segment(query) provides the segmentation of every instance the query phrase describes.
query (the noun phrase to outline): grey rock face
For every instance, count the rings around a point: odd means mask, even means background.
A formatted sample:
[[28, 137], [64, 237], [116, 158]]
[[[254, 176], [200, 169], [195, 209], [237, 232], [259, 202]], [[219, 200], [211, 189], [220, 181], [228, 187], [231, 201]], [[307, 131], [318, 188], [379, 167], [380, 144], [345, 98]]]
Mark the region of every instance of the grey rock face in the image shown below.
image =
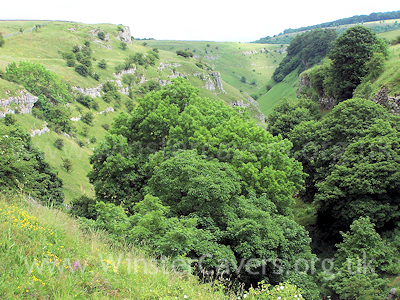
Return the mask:
[[6, 114], [10, 114], [19, 113], [23, 114], [26, 113], [31, 113], [34, 105], [38, 100], [38, 97], [32, 95], [26, 91], [18, 91], [19, 95], [15, 97], [10, 97], [6, 99], [0, 99], [0, 118], [2, 118], [6, 116]]

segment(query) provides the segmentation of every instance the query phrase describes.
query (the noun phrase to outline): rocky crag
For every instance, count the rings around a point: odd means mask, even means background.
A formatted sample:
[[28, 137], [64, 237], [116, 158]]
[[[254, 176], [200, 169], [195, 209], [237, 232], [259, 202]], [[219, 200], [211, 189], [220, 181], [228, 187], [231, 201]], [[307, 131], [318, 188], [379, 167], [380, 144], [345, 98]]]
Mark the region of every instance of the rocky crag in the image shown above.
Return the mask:
[[[336, 103], [336, 99], [335, 101], [334, 97], [330, 96], [323, 92], [322, 96], [318, 96], [318, 100], [322, 109], [326, 109], [328, 110], [332, 109], [335, 105]], [[296, 94], [298, 98], [304, 90], [306, 88], [311, 88], [311, 85], [310, 80], [307, 74], [302, 74], [299, 78], [298, 88]]]
[[0, 99], [0, 118], [4, 118], [8, 114], [13, 114], [17, 113], [20, 114], [31, 113], [34, 105], [38, 100], [38, 97], [35, 96], [24, 90], [22, 91], [17, 91], [20, 95], [14, 97], [10, 97], [6, 99]]

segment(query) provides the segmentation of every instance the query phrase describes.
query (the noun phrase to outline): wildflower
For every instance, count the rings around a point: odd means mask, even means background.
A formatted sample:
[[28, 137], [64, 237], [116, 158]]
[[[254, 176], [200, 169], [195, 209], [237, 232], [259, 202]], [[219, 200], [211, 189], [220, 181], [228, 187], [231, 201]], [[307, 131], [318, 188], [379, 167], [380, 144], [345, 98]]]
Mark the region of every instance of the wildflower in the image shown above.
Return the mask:
[[280, 286], [280, 289], [283, 290], [284, 288], [284, 286]]
[[79, 261], [75, 261], [73, 264], [73, 267], [74, 271], [80, 268], [81, 268], [81, 263], [80, 265]]
[[185, 300], [187, 297], [187, 295], [184, 295]]

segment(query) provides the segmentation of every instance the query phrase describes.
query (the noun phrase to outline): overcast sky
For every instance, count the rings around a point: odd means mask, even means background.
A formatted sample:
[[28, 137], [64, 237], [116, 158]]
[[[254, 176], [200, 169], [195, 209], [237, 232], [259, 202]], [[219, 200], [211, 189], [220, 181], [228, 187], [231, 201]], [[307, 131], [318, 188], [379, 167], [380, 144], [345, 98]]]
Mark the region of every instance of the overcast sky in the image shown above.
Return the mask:
[[333, 1], [309, 0], [286, 1], [278, 0], [249, 1], [241, 0], [154, 0], [108, 1], [62, 0], [37, 0], [21, 1], [3, 0], [0, 9], [0, 19], [57, 20], [73, 21], [92, 24], [101, 23], [123, 24], [130, 27], [132, 35], [136, 38], [145, 38], [189, 40], [232, 41], [249, 42], [265, 36], [278, 34], [285, 29], [313, 25], [338, 19], [357, 15], [400, 10], [399, 0], [337, 0]]

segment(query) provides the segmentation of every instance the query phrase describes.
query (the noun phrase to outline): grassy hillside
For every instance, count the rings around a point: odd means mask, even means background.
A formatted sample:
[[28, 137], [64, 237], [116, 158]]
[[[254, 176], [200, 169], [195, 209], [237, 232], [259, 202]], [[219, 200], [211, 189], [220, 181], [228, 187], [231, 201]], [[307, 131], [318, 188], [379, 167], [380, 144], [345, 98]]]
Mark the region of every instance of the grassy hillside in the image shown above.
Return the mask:
[[[117, 80], [114, 75], [116, 66], [122, 64], [128, 56], [138, 52], [145, 54], [157, 46], [153, 45], [143, 46], [141, 41], [135, 41], [131, 44], [127, 44], [127, 49], [123, 50], [118, 39], [118, 26], [111, 24], [99, 24], [93, 25], [69, 22], [27, 21], [0, 21], [0, 31], [5, 37], [5, 45], [0, 48], [0, 71], [4, 72], [9, 63], [14, 62], [27, 61], [41, 64], [59, 76], [70, 85], [85, 88], [94, 88], [109, 80]], [[91, 110], [76, 102], [71, 103], [68, 107], [73, 117], [78, 117], [90, 111], [94, 114], [93, 126], [89, 126], [80, 121], [73, 122], [76, 129], [74, 134], [70, 136], [59, 135], [52, 131], [33, 138], [33, 142], [41, 151], [45, 152], [45, 157], [58, 172], [65, 185], [66, 202], [83, 193], [93, 196], [93, 190], [86, 176], [90, 168], [88, 157], [92, 152], [93, 148], [103, 139], [107, 132], [102, 125], [106, 124], [110, 125], [119, 112], [127, 110], [125, 103], [130, 99], [123, 94], [120, 104], [113, 102], [108, 104], [100, 98], [95, 98], [99, 106], [98, 111]], [[159, 57], [154, 66], [141, 67], [145, 80], [161, 80], [168, 81], [177, 76], [185, 76], [189, 82], [200, 89], [200, 96], [222, 100], [228, 103], [236, 102], [240, 100], [246, 103], [249, 96], [246, 91], [252, 92], [259, 89], [249, 83], [243, 84], [243, 92], [235, 84], [244, 74], [250, 81], [252, 72], [248, 69], [243, 73], [228, 76], [222, 75], [222, 82], [225, 93], [217, 89], [213, 90], [206, 89], [206, 82], [214, 80], [206, 68], [199, 68], [196, 64], [200, 59], [177, 56], [175, 52], [159, 50]], [[62, 53], [71, 52], [74, 45], [83, 46], [85, 41], [89, 41], [91, 46], [93, 71], [101, 76], [99, 82], [89, 76], [85, 77], [80, 76], [72, 67], [67, 67], [66, 62], [62, 57]], [[240, 44], [233, 46], [227, 43], [227, 47], [233, 52], [238, 51], [241, 60], [231, 68], [236, 68], [242, 61], [249, 62], [246, 66], [255, 70], [256, 79], [271, 75], [273, 70], [263, 66], [268, 54], [272, 65], [277, 65], [283, 56], [274, 52], [255, 55], [251, 62], [247, 60], [249, 56], [241, 54]], [[0, 78], [0, 99], [6, 99], [11, 96], [18, 96], [20, 90], [24, 90], [23, 86], [4, 80]], [[45, 127], [44, 122], [29, 115], [17, 115], [18, 122], [24, 126], [28, 132]], [[72, 159], [73, 169], [68, 173], [62, 166], [62, 161], [66, 158]], [[59, 151], [54, 145], [55, 140], [59, 138], [64, 139], [66, 147]], [[98, 62], [103, 59], [107, 62], [107, 69], [98, 68]], [[104, 31], [107, 35], [105, 40], [101, 40], [96, 36], [99, 31]], [[110, 106], [116, 111], [105, 114], [98, 114]], [[221, 55], [223, 50], [213, 45], [214, 54]], [[249, 110], [251, 115], [256, 116], [260, 113], [254, 108]], [[243, 51], [249, 51], [248, 45], [243, 45]], [[78, 142], [84, 143], [83, 147], [78, 147]], [[255, 48], [260, 51], [264, 46]], [[133, 89], [138, 89], [140, 85], [136, 85]], [[38, 29], [32, 29], [39, 24]], [[202, 48], [209, 48], [203, 44]], [[127, 88], [126, 83], [122, 86]], [[137, 103], [134, 97], [133, 102]]]
[[230, 297], [220, 291], [218, 287], [200, 283], [186, 271], [178, 272], [168, 267], [168, 263], [160, 264], [154, 259], [146, 255], [138, 248], [121, 245], [111, 244], [106, 235], [98, 232], [89, 232], [85, 233], [78, 229], [78, 222], [62, 212], [47, 208], [28, 201], [23, 197], [7, 196], [3, 194], [0, 198], [0, 247], [2, 255], [0, 257], [0, 299], [7, 299], [193, 299], [229, 299]]
[[[177, 41], [155, 40], [149, 40], [145, 42], [152, 47], [157, 47], [166, 51], [169, 51], [175, 54], [177, 50], [188, 50], [194, 53], [194, 57], [209, 65], [216, 71], [220, 72], [224, 81], [233, 86], [249, 94], [258, 93], [261, 87], [266, 84], [271, 77], [273, 72], [285, 55], [281, 45], [269, 45], [220, 42], [194, 41]], [[240, 80], [243, 76], [247, 79], [245, 83]]]
[[[270, 114], [274, 106], [279, 102], [282, 97], [292, 99], [296, 98], [296, 93], [298, 86], [299, 75], [297, 73], [297, 69], [284, 78], [283, 82], [276, 83], [272, 80], [268, 83], [272, 88], [267, 91], [265, 87], [260, 90], [261, 95], [257, 100], [257, 101], [262, 112], [266, 115]], [[400, 72], [398, 71], [400, 68], [400, 61], [399, 57], [400, 53], [400, 45], [389, 46], [390, 56], [389, 60], [385, 62], [385, 70], [371, 86], [373, 91], [376, 93], [382, 85], [388, 86], [392, 95], [400, 91]], [[381, 38], [385, 38], [388, 40], [392, 40], [399, 36], [400, 36], [400, 29], [378, 34]]]
[[257, 101], [259, 104], [261, 110], [266, 116], [272, 112], [274, 106], [284, 97], [289, 98], [287, 99], [292, 99], [296, 98], [296, 93], [298, 86], [298, 81], [299, 77], [296, 69], [288, 75], [285, 78], [282, 82], [275, 84], [271, 78], [271, 84], [272, 88], [267, 92], [258, 98]]
[[298, 34], [318, 28], [325, 29], [332, 29], [336, 30], [338, 34], [342, 33], [347, 29], [353, 26], [358, 25], [362, 25], [369, 28], [374, 31], [378, 33], [383, 33], [388, 32], [390, 35], [390, 32], [398, 29], [399, 27], [400, 19], [388, 19], [390, 20], [374, 21], [359, 23], [347, 24], [336, 26], [331, 26], [327, 27], [322, 25], [311, 26], [305, 29], [302, 28], [298, 30], [294, 29], [295, 32], [291, 32], [294, 30], [289, 29], [279, 34], [272, 37], [262, 38], [254, 42], [256, 43], [277, 44], [289, 44], [292, 39]]

